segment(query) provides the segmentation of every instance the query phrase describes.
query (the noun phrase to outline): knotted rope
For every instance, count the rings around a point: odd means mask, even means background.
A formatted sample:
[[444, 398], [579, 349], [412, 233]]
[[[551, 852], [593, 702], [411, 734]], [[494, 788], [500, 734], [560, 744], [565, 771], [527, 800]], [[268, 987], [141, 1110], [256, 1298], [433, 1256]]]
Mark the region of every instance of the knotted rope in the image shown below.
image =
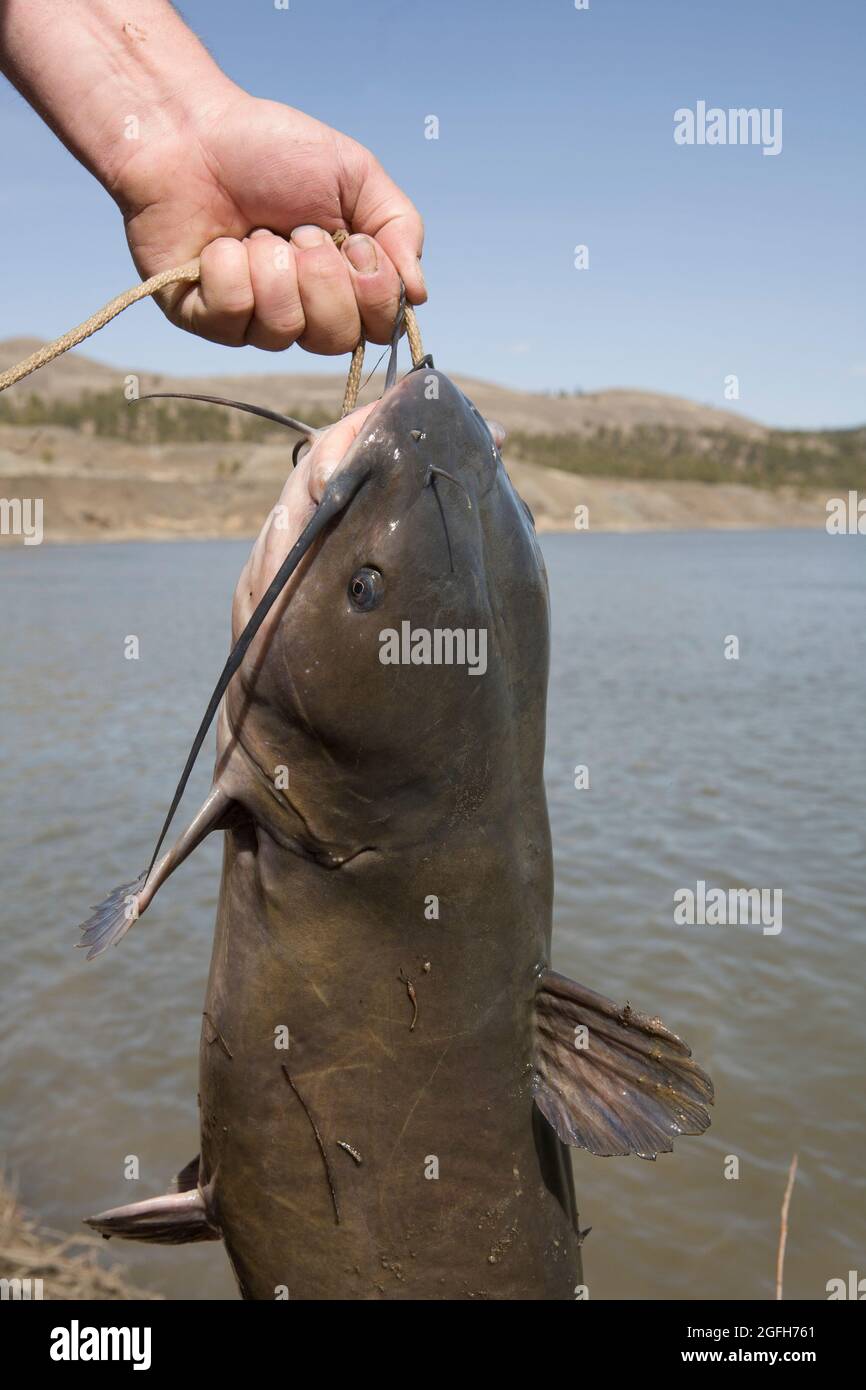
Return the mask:
[[[196, 258], [174, 268], [163, 271], [117, 296], [82, 323], [0, 374], [0, 393], [78, 345], [97, 332], [131, 305], [154, 294], [170, 285], [183, 282], [194, 283], [200, 279], [200, 260]], [[341, 414], [346, 416], [357, 404], [364, 358], [365, 342], [363, 334], [353, 352], [346, 385]], [[418, 366], [424, 355], [416, 317], [411, 306], [405, 305], [404, 324], [414, 366]], [[338, 249], [350, 234], [341, 229], [331, 235]]]

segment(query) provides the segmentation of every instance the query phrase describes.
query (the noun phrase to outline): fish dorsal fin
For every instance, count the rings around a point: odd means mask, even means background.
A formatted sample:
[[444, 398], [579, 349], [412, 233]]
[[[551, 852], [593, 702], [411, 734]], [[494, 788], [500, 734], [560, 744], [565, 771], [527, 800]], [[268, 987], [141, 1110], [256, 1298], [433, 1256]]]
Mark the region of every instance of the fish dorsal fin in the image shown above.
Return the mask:
[[198, 1186], [200, 1163], [200, 1155], [196, 1154], [194, 1158], [182, 1168], [169, 1185], [168, 1193], [181, 1193], [189, 1191]]
[[634, 1154], [652, 1160], [658, 1153], [671, 1151], [677, 1135], [702, 1133], [711, 1123], [706, 1107], [713, 1103], [713, 1087], [709, 1077], [692, 1060], [689, 1047], [659, 1021], [631, 1009], [628, 1004], [622, 1007], [551, 970], [540, 978], [536, 1002], [536, 1052], [533, 1091], [537, 1106], [563, 1142], [601, 1156]]

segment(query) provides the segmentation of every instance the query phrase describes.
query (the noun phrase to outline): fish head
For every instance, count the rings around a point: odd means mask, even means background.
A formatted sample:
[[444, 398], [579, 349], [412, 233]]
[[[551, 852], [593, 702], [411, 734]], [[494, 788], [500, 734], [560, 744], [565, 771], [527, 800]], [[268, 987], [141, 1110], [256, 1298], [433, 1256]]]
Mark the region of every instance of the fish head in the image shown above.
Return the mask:
[[[349, 501], [311, 546], [261, 626], [227, 694], [220, 745], [241, 742], [267, 777], [274, 765], [287, 768], [291, 805], [326, 843], [343, 843], [354, 837], [349, 822], [361, 807], [379, 834], [409, 835], [430, 824], [431, 805], [446, 819], [482, 803], [496, 780], [496, 759], [529, 760], [540, 777], [548, 655], [547, 581], [530, 516], [506, 476], [494, 430], [446, 374], [424, 366], [403, 377], [377, 404], [359, 409], [319, 436], [300, 460], [266, 522], [239, 580], [233, 606], [233, 637], [240, 634], [302, 530], [341, 488]], [[530, 736], [525, 731], [527, 706], [534, 712]]]

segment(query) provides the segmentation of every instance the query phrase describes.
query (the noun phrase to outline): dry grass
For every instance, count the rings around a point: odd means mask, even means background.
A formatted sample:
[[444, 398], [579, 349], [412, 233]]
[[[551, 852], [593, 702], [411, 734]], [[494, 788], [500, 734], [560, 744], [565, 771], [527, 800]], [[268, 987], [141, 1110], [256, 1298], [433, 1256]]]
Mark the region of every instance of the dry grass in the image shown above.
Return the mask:
[[121, 1271], [104, 1263], [102, 1238], [85, 1234], [72, 1236], [41, 1227], [23, 1212], [8, 1182], [0, 1174], [0, 1278], [43, 1279], [43, 1292], [45, 1300], [66, 1301], [93, 1300], [116, 1301], [159, 1299], [160, 1295], [130, 1287]]

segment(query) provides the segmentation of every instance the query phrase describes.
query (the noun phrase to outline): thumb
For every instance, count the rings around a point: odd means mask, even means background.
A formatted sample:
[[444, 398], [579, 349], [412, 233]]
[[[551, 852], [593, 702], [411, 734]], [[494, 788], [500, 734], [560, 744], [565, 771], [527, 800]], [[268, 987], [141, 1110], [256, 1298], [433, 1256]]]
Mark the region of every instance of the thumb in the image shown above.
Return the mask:
[[374, 237], [393, 263], [405, 286], [408, 300], [415, 305], [426, 301], [427, 293], [420, 262], [424, 236], [423, 222], [415, 206], [390, 178], [372, 154], [361, 146], [356, 146], [358, 158], [354, 172], [351, 226], [353, 232], [362, 232]]

